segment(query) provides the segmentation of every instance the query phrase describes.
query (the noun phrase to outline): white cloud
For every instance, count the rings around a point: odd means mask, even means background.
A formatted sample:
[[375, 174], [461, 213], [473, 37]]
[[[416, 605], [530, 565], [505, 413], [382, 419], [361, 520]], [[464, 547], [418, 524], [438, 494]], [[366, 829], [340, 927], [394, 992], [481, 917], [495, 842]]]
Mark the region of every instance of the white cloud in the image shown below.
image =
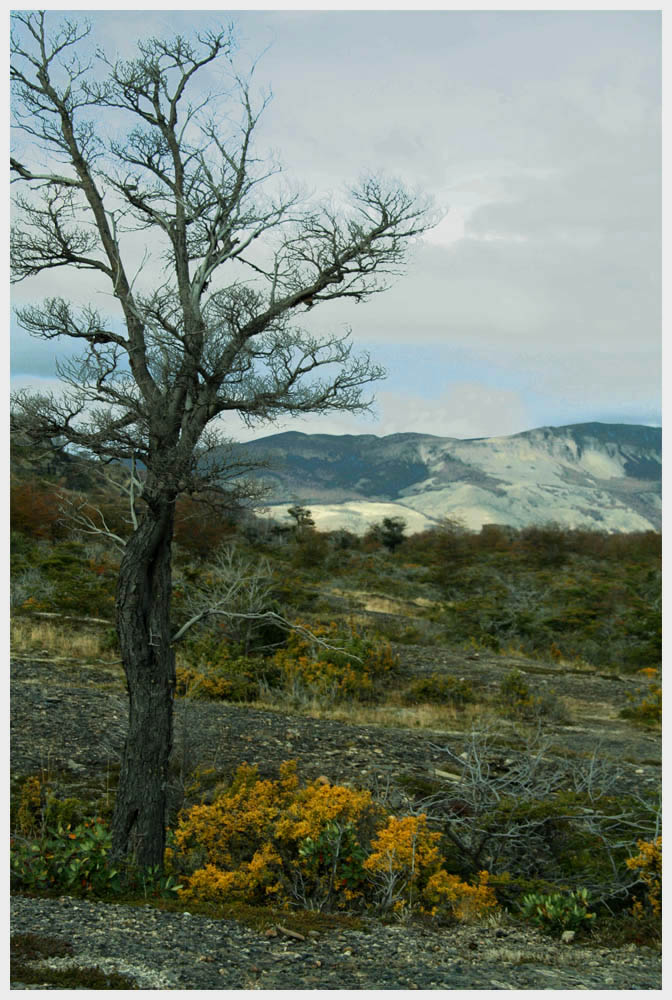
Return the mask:
[[409, 431], [435, 434], [442, 437], [466, 438], [513, 434], [530, 428], [530, 414], [519, 392], [472, 382], [450, 384], [442, 395], [436, 398], [429, 398], [387, 391], [379, 391], [377, 399], [380, 416], [380, 433], [387, 434]]
[[[389, 291], [362, 306], [339, 304], [315, 310], [306, 318], [317, 332], [341, 332], [347, 323], [391, 374], [379, 393], [380, 422], [337, 414], [290, 425], [337, 433], [382, 433], [409, 429], [462, 436], [511, 432], [538, 423], [573, 421], [575, 413], [655, 413], [659, 401], [660, 291], [660, 16], [658, 12], [430, 11], [244, 11], [235, 13], [242, 41], [241, 63], [273, 42], [257, 68], [258, 86], [271, 83], [275, 96], [259, 127], [259, 150], [277, 149], [290, 177], [326, 193], [355, 180], [363, 169], [381, 169], [434, 196], [449, 213], [414, 252], [406, 272]], [[99, 41], [128, 55], [128, 42], [149, 31], [186, 31], [230, 18], [228, 12], [161, 11], [92, 12]], [[92, 295], [104, 310], [113, 306], [99, 279], [53, 272], [15, 289], [15, 303], [50, 294]], [[17, 371], [49, 376], [58, 345], [40, 345], [16, 334]], [[425, 389], [406, 385], [399, 349], [415, 350], [425, 371]], [[456, 353], [489, 372], [466, 377], [450, 367]]]

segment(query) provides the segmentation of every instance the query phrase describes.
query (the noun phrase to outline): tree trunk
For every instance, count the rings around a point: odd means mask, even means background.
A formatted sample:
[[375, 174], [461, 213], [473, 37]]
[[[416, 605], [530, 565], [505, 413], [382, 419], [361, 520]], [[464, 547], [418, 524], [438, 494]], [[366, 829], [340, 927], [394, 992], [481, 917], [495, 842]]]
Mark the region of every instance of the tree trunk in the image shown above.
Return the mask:
[[165, 845], [166, 790], [173, 729], [173, 702], [175, 683], [174, 654], [170, 643], [171, 563], [174, 505], [169, 500], [148, 505], [144, 517], [126, 546], [120, 569], [116, 597], [117, 628], [129, 698], [129, 720], [112, 823], [112, 854], [114, 858], [129, 857], [141, 866], [162, 865]]

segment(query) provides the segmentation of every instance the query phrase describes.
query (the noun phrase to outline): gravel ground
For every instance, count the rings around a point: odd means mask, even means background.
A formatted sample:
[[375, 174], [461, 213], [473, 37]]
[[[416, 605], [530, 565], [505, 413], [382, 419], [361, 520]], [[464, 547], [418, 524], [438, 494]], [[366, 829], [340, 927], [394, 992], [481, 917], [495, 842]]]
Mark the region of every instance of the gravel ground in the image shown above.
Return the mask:
[[[11, 900], [12, 932], [32, 932], [58, 936], [73, 944], [73, 957], [46, 960], [50, 966], [97, 966], [107, 973], [115, 971], [128, 975], [140, 989], [241, 989], [458, 990], [528, 989], [661, 990], [660, 958], [648, 948], [597, 949], [553, 941], [528, 928], [514, 926], [462, 927], [435, 930], [411, 924], [384, 925], [374, 920], [367, 921], [364, 930], [332, 930], [293, 936], [280, 927], [260, 933], [232, 920], [214, 920], [195, 915], [61, 898], [57, 900], [32, 899], [16, 896]], [[13, 983], [12, 988], [50, 988], [45, 986]]]

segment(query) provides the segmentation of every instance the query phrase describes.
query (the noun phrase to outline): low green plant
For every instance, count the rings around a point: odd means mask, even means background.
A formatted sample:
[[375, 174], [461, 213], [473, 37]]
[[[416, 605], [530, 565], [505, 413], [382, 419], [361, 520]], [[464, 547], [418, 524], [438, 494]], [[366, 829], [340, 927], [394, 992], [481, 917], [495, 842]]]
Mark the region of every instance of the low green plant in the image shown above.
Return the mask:
[[18, 835], [11, 841], [10, 860], [12, 880], [16, 887], [30, 891], [56, 890], [80, 894], [84, 892], [96, 895], [104, 895], [121, 891], [121, 877], [119, 869], [108, 865], [108, 856], [111, 846], [111, 832], [98, 820], [91, 820], [73, 827], [67, 826], [48, 829], [35, 841]]
[[124, 870], [124, 890], [134, 895], [141, 895], [145, 899], [169, 899], [176, 898], [179, 891], [182, 887], [177, 878], [164, 872], [161, 866], [156, 865], [143, 868], [138, 868], [127, 866]]
[[326, 824], [317, 837], [307, 837], [299, 844], [298, 853], [304, 868], [304, 876], [308, 882], [321, 887], [321, 894], [327, 904], [331, 904], [340, 891], [347, 898], [354, 898], [362, 893], [366, 879], [363, 864], [366, 857], [366, 852], [359, 842], [356, 828], [352, 822], [343, 822], [331, 821]]
[[475, 702], [477, 697], [470, 681], [460, 678], [433, 673], [431, 675], [414, 680], [404, 693], [404, 701], [408, 704], [428, 703], [433, 704], [447, 704], [460, 708], [469, 703]]
[[110, 864], [111, 832], [100, 819], [92, 819], [73, 826], [47, 827], [42, 835], [30, 838], [17, 833], [11, 840], [10, 851], [11, 880], [14, 888], [29, 892], [54, 892], [101, 897], [117, 896], [122, 893], [150, 898], [174, 898], [181, 885], [172, 874], [164, 874], [159, 866], [140, 869], [128, 863], [118, 866]]
[[589, 894], [587, 889], [580, 888], [573, 892], [567, 893], [556, 892], [546, 895], [533, 893], [523, 897], [520, 904], [520, 910], [523, 918], [537, 925], [546, 933], [558, 935], [567, 930], [577, 930], [589, 921], [595, 918], [595, 914], [589, 911]]

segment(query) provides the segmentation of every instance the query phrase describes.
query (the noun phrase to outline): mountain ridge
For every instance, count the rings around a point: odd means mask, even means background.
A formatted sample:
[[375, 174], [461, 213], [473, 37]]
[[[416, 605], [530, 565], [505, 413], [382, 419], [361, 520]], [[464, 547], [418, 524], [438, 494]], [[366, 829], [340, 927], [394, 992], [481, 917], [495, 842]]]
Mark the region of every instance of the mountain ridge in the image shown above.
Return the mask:
[[257, 474], [269, 487], [268, 503], [272, 515], [282, 515], [287, 502], [310, 505], [318, 528], [344, 527], [361, 533], [373, 519], [394, 514], [410, 519], [409, 530], [420, 530], [449, 516], [476, 530], [486, 523], [509, 524], [516, 527], [553, 520], [566, 527], [589, 527], [612, 531], [661, 530], [661, 496], [662, 428], [643, 425], [590, 422], [558, 426], [545, 426], [507, 436], [462, 439], [415, 432], [404, 432], [386, 436], [309, 434], [298, 431], [281, 432], [238, 446], [252, 461], [266, 459], [269, 467]]

